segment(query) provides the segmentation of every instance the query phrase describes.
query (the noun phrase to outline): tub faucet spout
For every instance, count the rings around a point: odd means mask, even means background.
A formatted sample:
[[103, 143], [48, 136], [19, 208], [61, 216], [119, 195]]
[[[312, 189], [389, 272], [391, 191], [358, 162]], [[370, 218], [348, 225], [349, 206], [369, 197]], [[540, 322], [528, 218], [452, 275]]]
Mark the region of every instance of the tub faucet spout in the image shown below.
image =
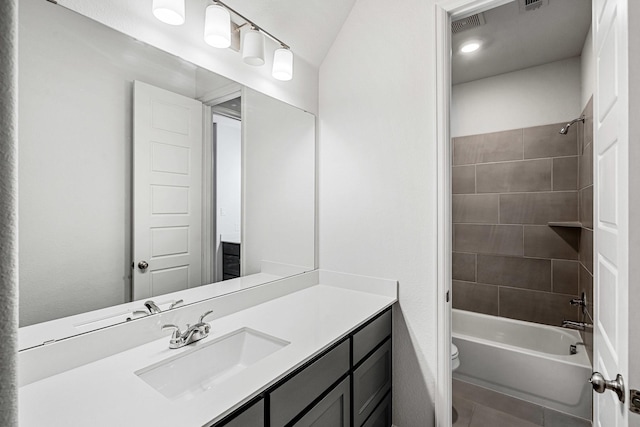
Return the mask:
[[575, 344], [570, 345], [570, 354], [573, 355], [577, 354], [577, 346], [580, 345], [585, 346], [586, 348], [586, 344], [582, 342], [578, 342]]
[[562, 326], [563, 328], [567, 328], [579, 330], [583, 331], [587, 329], [592, 329], [593, 325], [592, 324], [588, 324], [585, 322], [580, 322], [567, 320], [563, 320], [562, 322]]

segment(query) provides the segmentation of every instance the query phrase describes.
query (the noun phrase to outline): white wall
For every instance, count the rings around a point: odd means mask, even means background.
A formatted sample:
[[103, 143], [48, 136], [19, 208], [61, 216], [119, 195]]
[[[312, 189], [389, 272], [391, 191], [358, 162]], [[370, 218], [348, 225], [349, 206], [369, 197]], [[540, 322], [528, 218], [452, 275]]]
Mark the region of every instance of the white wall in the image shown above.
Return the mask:
[[[20, 62], [19, 121], [20, 143], [19, 171], [20, 233], [20, 320], [22, 326], [125, 302], [129, 292], [130, 274], [131, 151], [132, 83], [135, 78], [192, 98], [196, 90], [195, 67], [184, 67], [184, 62], [168, 55], [150, 57], [146, 52], [153, 49], [63, 8], [38, 0], [22, 0], [20, 4]], [[78, 37], [78, 33], [91, 35], [85, 38]]]
[[582, 50], [581, 59], [581, 112], [585, 108], [594, 91], [595, 81], [595, 57], [593, 49], [592, 30], [591, 27], [588, 33]]
[[229, 240], [240, 240], [241, 224], [241, 165], [242, 161], [241, 150], [241, 121], [217, 115], [213, 115], [213, 120], [216, 125], [216, 192], [218, 216], [216, 233], [225, 237]]
[[160, 22], [151, 14], [151, 1], [121, 1], [126, 5], [121, 7], [109, 7], [108, 2], [79, 0], [59, 0], [59, 4], [84, 15], [144, 42], [166, 51], [204, 68], [271, 96], [313, 113], [317, 113], [318, 81], [318, 70], [299, 57], [295, 56], [294, 67], [294, 79], [288, 82], [277, 81], [271, 76], [272, 60], [271, 52], [276, 48], [275, 42], [268, 40], [266, 44], [268, 53], [265, 57], [266, 63], [261, 67], [252, 67], [242, 62], [241, 54], [230, 49], [218, 49], [208, 46], [203, 40], [203, 21], [192, 15], [196, 7], [203, 11], [211, 2], [207, 0], [188, 0], [187, 5], [187, 19], [183, 26], [171, 26]]
[[315, 133], [315, 117], [290, 105], [245, 87], [242, 95], [243, 175], [242, 181], [243, 191], [242, 198], [244, 215], [242, 227], [241, 270], [242, 275], [260, 272], [262, 260], [299, 266], [311, 271], [315, 266]]
[[581, 101], [581, 59], [577, 57], [453, 86], [452, 93], [451, 132], [452, 137], [493, 132], [555, 123], [565, 120], [571, 120], [579, 116], [583, 108]]
[[393, 399], [393, 423], [400, 427], [429, 426], [434, 424], [434, 414], [437, 334], [436, 313], [437, 208], [435, 118], [435, 80], [434, 31], [419, 31], [433, 26], [435, 9], [433, 0], [398, 0], [392, 4], [383, 0], [358, 0], [320, 68], [319, 224], [320, 268], [399, 280], [399, 309], [394, 310]]

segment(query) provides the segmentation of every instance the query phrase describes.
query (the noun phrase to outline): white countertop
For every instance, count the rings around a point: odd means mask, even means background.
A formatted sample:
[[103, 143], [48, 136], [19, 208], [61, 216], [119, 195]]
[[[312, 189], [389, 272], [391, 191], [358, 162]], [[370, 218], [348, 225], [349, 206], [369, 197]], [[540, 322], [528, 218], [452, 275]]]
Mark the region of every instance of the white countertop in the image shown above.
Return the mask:
[[[394, 297], [319, 284], [211, 321], [212, 331], [207, 339], [175, 351], [168, 348], [169, 336], [22, 387], [19, 392], [19, 426], [59, 425], [64, 426], [136, 426], [141, 425], [168, 426], [200, 426], [219, 420], [374, 316], [398, 300]], [[137, 376], [134, 372], [208, 342], [243, 327], [248, 327], [290, 342], [287, 346], [270, 355], [221, 384], [188, 400], [169, 400]]]

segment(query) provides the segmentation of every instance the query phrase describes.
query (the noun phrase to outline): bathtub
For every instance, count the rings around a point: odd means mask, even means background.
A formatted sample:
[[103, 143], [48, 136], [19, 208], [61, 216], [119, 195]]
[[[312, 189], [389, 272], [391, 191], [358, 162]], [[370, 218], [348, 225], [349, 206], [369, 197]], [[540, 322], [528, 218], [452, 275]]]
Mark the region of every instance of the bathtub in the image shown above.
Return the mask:
[[577, 354], [570, 355], [569, 345], [582, 341], [578, 331], [453, 309], [452, 317], [452, 332], [453, 342], [459, 349], [460, 366], [453, 374], [454, 378], [481, 386], [568, 414], [586, 419], [591, 419], [592, 390], [588, 380], [591, 374], [592, 368], [584, 346], [577, 346]]

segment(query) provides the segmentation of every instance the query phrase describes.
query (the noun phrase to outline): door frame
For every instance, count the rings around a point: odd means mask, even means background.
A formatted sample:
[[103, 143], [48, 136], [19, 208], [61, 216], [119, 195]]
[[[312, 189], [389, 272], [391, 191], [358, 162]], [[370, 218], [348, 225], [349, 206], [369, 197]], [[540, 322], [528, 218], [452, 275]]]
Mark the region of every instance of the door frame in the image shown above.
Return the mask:
[[221, 267], [217, 261], [218, 256], [217, 245], [217, 207], [216, 160], [215, 155], [216, 151], [212, 107], [240, 96], [242, 86], [238, 83], [233, 83], [209, 92], [198, 98], [203, 104], [203, 126], [202, 187], [202, 229], [203, 233], [202, 254], [202, 277], [203, 285], [213, 283], [222, 277]]
[[435, 8], [435, 60], [436, 74], [434, 91], [435, 95], [436, 118], [435, 137], [437, 147], [437, 252], [438, 256], [437, 263], [437, 363], [435, 403], [436, 426], [441, 427], [449, 427], [452, 423], [452, 383], [450, 342], [452, 338], [451, 331], [451, 319], [452, 307], [451, 298], [452, 268], [452, 207], [450, 121], [451, 97], [451, 19], [459, 19], [509, 3], [514, 0], [437, 0]]

